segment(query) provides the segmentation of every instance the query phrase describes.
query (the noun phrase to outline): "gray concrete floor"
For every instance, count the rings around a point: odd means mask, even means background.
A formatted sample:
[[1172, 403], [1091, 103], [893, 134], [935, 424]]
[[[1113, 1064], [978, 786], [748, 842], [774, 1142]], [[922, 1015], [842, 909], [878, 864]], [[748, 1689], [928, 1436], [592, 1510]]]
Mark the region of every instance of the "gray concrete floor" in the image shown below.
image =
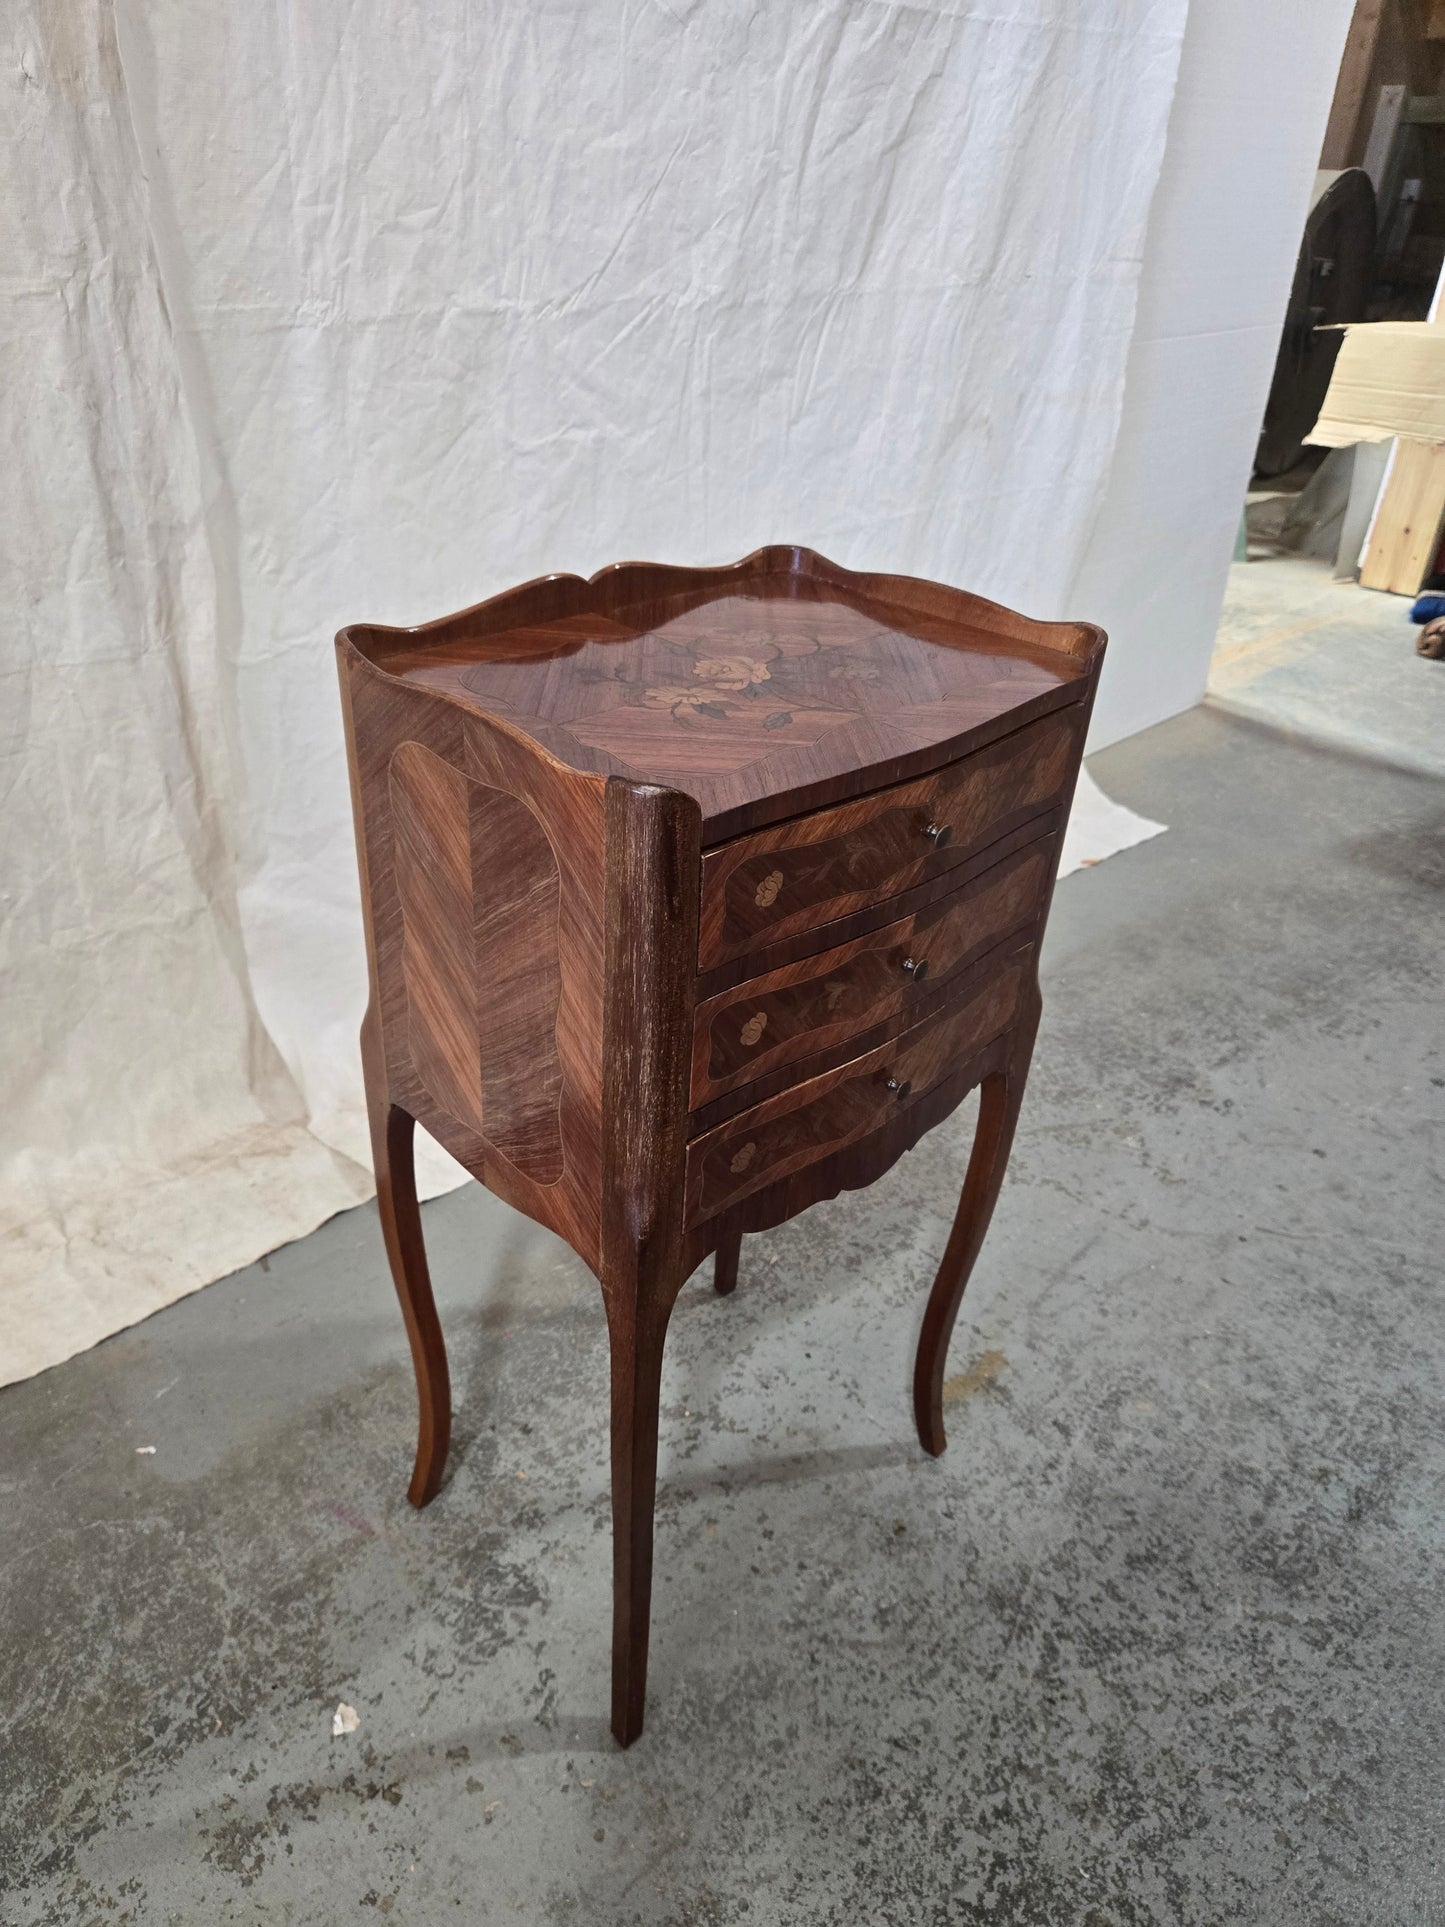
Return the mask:
[[[949, 1454], [929, 1463], [914, 1444], [907, 1397], [911, 1346], [965, 1156], [966, 1118], [939, 1129], [877, 1186], [747, 1242], [737, 1298], [718, 1302], [700, 1275], [679, 1300], [667, 1369], [650, 1721], [626, 1756], [606, 1734], [608, 1553], [603, 1325], [595, 1286], [565, 1250], [468, 1189], [425, 1211], [455, 1360], [460, 1424], [451, 1482], [424, 1516], [404, 1504], [414, 1407], [402, 1336], [369, 1207], [0, 1398], [0, 1835], [4, 1923], [416, 1922], [933, 1924], [1416, 1923], [1445, 1920], [1445, 1322], [1440, 1154], [1443, 787], [1293, 742], [1201, 710], [1097, 758], [1099, 780], [1171, 832], [1060, 886], [1047, 954], [1045, 1019], [1013, 1169], [954, 1342]], [[329, 1736], [340, 1698], [360, 1711], [356, 1734]]]
[[1445, 665], [1416, 654], [1419, 631], [1408, 618], [1414, 599], [1362, 588], [1353, 580], [1335, 581], [1328, 562], [1288, 553], [1235, 563], [1231, 568], [1209, 681], [1212, 703], [1288, 733], [1433, 776], [1445, 777]]

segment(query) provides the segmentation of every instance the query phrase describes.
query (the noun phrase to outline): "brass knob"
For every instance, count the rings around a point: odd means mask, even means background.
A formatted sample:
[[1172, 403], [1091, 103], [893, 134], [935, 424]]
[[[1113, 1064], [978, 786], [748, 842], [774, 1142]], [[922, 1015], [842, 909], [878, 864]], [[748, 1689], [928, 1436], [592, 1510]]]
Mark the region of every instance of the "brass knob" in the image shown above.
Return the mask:
[[886, 1087], [900, 1102], [905, 1100], [911, 1092], [911, 1080], [899, 1080], [896, 1076], [888, 1076]]
[[929, 823], [924, 830], [925, 837], [933, 844], [936, 849], [942, 849], [948, 846], [952, 839], [952, 830], [950, 826], [933, 823]]
[[904, 972], [920, 983], [926, 978], [928, 971], [928, 964], [926, 959], [916, 958], [909, 956], [904, 959], [901, 966]]

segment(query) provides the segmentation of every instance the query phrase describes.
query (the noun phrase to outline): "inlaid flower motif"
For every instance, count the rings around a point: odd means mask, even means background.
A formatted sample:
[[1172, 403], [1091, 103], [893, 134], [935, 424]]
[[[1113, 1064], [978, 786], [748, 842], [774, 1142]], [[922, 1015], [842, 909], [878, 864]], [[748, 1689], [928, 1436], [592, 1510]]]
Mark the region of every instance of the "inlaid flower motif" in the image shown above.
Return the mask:
[[657, 685], [645, 689], [643, 701], [646, 706], [670, 709], [675, 716], [703, 715], [719, 718], [730, 714], [730, 704], [712, 687], [695, 688], [667, 685]]
[[747, 656], [758, 655], [769, 662], [781, 656], [787, 658], [804, 657], [818, 653], [822, 645], [818, 636], [805, 629], [793, 630], [780, 623], [778, 627], [771, 629], [764, 635], [734, 635], [731, 646], [736, 653]]
[[720, 690], [740, 692], [771, 679], [767, 662], [758, 657], [744, 656], [700, 658], [694, 665], [694, 675]]

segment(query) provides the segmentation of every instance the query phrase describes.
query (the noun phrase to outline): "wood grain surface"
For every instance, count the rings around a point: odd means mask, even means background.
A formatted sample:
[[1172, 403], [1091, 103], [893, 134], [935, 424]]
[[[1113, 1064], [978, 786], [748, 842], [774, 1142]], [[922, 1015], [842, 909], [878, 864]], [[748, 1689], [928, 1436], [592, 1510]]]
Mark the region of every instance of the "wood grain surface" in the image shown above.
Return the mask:
[[954, 1062], [937, 1085], [891, 1110], [873, 1132], [783, 1177], [747, 1193], [717, 1215], [690, 1225], [684, 1235], [682, 1263], [690, 1276], [710, 1253], [723, 1253], [733, 1239], [777, 1226], [847, 1190], [869, 1186], [885, 1173], [928, 1132], [950, 1115], [995, 1068], [1010, 1059], [1016, 1027], [1011, 1027], [972, 1055]]
[[958, 1000], [904, 1034], [832, 1071], [800, 1083], [693, 1140], [687, 1150], [686, 1215], [688, 1224], [716, 1215], [751, 1190], [778, 1181], [879, 1128], [895, 1108], [921, 1096], [1008, 1025], [1017, 1006], [1031, 952], [1026, 949], [995, 960], [960, 986]]
[[[388, 1098], [422, 1124], [464, 1167], [503, 1198], [561, 1235], [596, 1271], [600, 1266], [605, 780], [559, 767], [520, 736], [387, 678], [341, 640], [338, 645], [352, 748], [365, 929]], [[541, 1061], [499, 1063], [491, 1024], [482, 1022], [489, 983], [482, 967], [499, 961], [522, 980], [505, 1023], [541, 1045]], [[545, 831], [529, 846], [542, 872], [530, 885], [499, 849], [482, 791], [515, 799]], [[530, 904], [534, 929], [550, 929], [555, 871], [555, 938], [544, 950], [535, 980], [526, 978], [526, 959], [496, 919], [500, 903]], [[491, 1116], [484, 1105], [483, 1066], [489, 1067], [499, 1100]], [[429, 884], [411, 874], [417, 861], [438, 867]], [[475, 981], [466, 993], [461, 958], [470, 956]], [[413, 1026], [413, 985], [421, 996], [423, 1019]], [[417, 754], [425, 751], [448, 772], [440, 775]], [[466, 797], [465, 838], [458, 810]]]
[[1079, 706], [1041, 720], [932, 775], [745, 836], [707, 854], [703, 862], [700, 964], [705, 969], [777, 938], [824, 923], [966, 863], [977, 851], [1059, 802], [1074, 781], [1087, 714]]
[[406, 742], [391, 759], [390, 787], [403, 925], [403, 960], [414, 1066], [433, 1098], [460, 1122], [484, 1134], [518, 1171], [544, 1185], [556, 1181], [563, 1164], [560, 1118], [562, 1075], [556, 1036], [561, 991], [558, 864], [542, 825], [518, 796], [469, 780], [416, 742]]
[[770, 935], [758, 948], [698, 972], [697, 997], [702, 1002], [751, 979], [869, 933], [904, 916], [913, 915], [951, 896], [965, 883], [1017, 851], [1061, 831], [1069, 813], [1062, 802], [1027, 821], [1016, 830], [979, 850], [965, 863], [939, 872], [893, 896], [876, 898], [845, 915], [776, 939]]
[[401, 970], [407, 996], [409, 1042], [417, 1074], [437, 1103], [461, 1123], [479, 1131], [483, 1125], [480, 1052], [480, 989], [471, 937], [474, 914], [468, 788], [464, 774], [416, 742], [400, 745], [389, 764], [389, 797], [402, 921]]
[[611, 779], [607, 785], [605, 827], [606, 983], [603, 1132], [602, 1289], [607, 1312], [611, 1369], [613, 1557], [612, 1731], [622, 1746], [629, 1746], [642, 1730], [646, 1689], [661, 1365], [668, 1320], [686, 1274], [681, 1262], [682, 1196], [688, 1128], [687, 1069], [691, 1030], [690, 968], [696, 945], [699, 820], [696, 805], [684, 795]]
[[717, 570], [623, 563], [592, 578], [549, 576], [453, 616], [406, 631], [358, 624], [342, 633], [354, 648], [394, 678], [506, 724], [568, 767], [674, 787], [694, 797], [702, 814], [704, 843], [938, 766], [1045, 710], [1079, 700], [1091, 684], [1103, 638], [1090, 624], [1034, 622], [965, 592], [904, 577], [852, 573], [803, 548], [776, 546]]
[[835, 947], [745, 981], [698, 1004], [695, 1015], [691, 1094], [695, 1108], [768, 1072], [811, 1055], [937, 996], [952, 977], [994, 944], [1039, 920], [1057, 856], [1056, 838], [1046, 838], [1010, 855], [937, 903]]

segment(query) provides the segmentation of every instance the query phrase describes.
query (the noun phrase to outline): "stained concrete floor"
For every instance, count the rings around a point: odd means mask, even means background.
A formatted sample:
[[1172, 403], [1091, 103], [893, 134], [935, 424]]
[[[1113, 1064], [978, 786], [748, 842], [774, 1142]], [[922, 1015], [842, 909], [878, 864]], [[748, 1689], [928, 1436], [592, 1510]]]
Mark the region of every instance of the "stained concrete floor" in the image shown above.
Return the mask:
[[[566, 1251], [469, 1189], [425, 1210], [456, 1366], [460, 1429], [450, 1483], [424, 1516], [404, 1504], [413, 1392], [370, 1206], [0, 1398], [0, 1830], [6, 1927], [75, 1922], [740, 1923], [1006, 1923], [1010, 1927], [1437, 1922], [1445, 1918], [1445, 1214], [1439, 1155], [1445, 787], [1292, 742], [1200, 710], [1097, 758], [1099, 780], [1171, 832], [1061, 885], [1046, 957], [1046, 1014], [1013, 1168], [953, 1345], [950, 1452], [929, 1463], [911, 1437], [909, 1353], [964, 1156], [966, 1119], [937, 1130], [879, 1185], [747, 1242], [737, 1298], [718, 1302], [699, 1276], [678, 1302], [667, 1369], [651, 1705], [644, 1739], [623, 1756], [605, 1731], [608, 1561], [603, 1328], [595, 1286]], [[338, 1699], [359, 1709], [359, 1731], [330, 1738]]]

